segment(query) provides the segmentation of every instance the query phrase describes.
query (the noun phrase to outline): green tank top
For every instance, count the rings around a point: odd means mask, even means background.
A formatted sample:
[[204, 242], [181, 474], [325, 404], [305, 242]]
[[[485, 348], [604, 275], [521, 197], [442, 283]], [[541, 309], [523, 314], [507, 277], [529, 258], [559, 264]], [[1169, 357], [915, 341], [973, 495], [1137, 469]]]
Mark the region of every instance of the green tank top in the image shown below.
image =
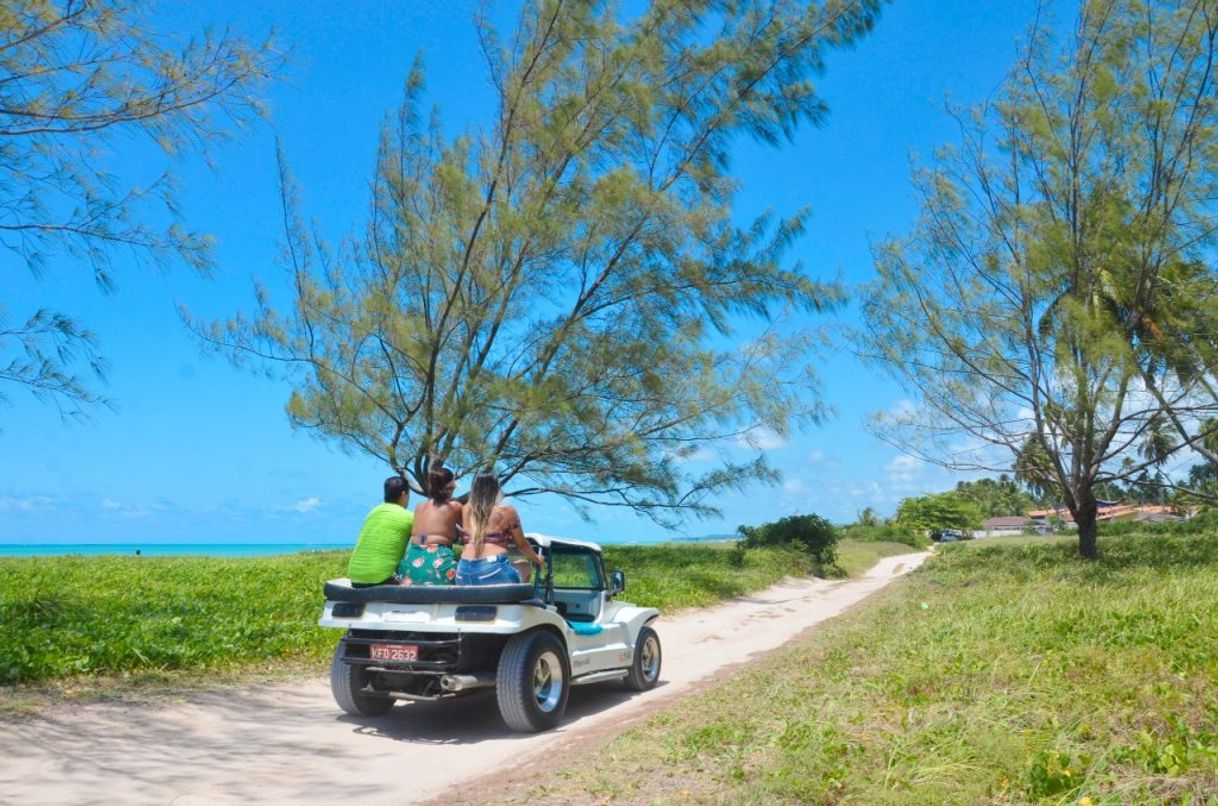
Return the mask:
[[364, 584], [380, 583], [393, 575], [403, 555], [412, 530], [413, 514], [399, 505], [391, 503], [383, 503], [372, 509], [364, 521], [348, 565], [347, 576], [352, 582]]

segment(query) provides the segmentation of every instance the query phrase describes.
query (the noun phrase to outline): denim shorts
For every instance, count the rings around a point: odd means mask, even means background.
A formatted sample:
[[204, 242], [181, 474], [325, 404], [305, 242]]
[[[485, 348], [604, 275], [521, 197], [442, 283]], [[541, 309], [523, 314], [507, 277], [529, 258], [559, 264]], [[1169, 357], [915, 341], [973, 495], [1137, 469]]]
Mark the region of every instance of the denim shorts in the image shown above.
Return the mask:
[[456, 574], [456, 584], [461, 585], [516, 584], [522, 582], [519, 573], [511, 563], [508, 555], [504, 554], [472, 560], [461, 559], [458, 563]]

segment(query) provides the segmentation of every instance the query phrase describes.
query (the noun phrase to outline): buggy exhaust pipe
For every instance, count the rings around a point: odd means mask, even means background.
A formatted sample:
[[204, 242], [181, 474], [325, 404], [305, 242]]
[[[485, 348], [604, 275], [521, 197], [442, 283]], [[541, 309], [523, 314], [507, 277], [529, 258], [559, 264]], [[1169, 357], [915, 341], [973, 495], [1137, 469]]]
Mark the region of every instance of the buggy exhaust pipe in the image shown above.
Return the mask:
[[479, 688], [495, 686], [495, 677], [492, 673], [481, 672], [473, 674], [443, 675], [440, 679], [441, 688], [447, 692], [456, 692]]

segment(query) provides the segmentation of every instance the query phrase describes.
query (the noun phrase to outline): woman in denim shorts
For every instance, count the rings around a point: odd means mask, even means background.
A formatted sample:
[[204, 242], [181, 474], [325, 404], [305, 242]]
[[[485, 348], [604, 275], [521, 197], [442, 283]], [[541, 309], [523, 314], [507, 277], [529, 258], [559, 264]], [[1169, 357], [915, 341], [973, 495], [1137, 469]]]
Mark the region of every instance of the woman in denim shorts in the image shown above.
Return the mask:
[[514, 507], [500, 503], [501, 489], [496, 477], [490, 473], [479, 473], [474, 479], [464, 511], [462, 534], [463, 552], [456, 571], [457, 585], [477, 585], [521, 583], [521, 575], [511, 563], [509, 552], [514, 545], [530, 562], [541, 565], [542, 559], [527, 541], [522, 530], [519, 516]]

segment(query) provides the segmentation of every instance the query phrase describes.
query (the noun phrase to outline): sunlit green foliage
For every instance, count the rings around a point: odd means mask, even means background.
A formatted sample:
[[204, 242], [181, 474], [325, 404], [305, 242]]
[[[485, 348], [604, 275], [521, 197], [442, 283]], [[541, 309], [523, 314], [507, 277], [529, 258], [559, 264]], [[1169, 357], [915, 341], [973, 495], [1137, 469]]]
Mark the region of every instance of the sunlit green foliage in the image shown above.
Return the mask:
[[1014, 480], [1004, 474], [995, 479], [984, 478], [973, 481], [962, 481], [957, 483], [954, 492], [976, 508], [981, 518], [1004, 516], [1022, 515], [1034, 505], [1031, 498]]
[[940, 529], [972, 530], [980, 527], [981, 517], [980, 508], [959, 491], [950, 492], [903, 499], [899, 505], [895, 517], [897, 523], [908, 528], [922, 532]]
[[[211, 671], [284, 662], [325, 663], [339, 633], [315, 626], [322, 607], [322, 582], [345, 574], [347, 555], [344, 551], [242, 559], [125, 557], [0, 558], [0, 684], [41, 682], [65, 677], [147, 670], [182, 670]], [[664, 545], [656, 546], [610, 546], [605, 549], [605, 566], [627, 573], [627, 600], [667, 610], [708, 604], [763, 588], [786, 576], [810, 574], [814, 562], [807, 552], [781, 549], [747, 550], [739, 565], [733, 564], [726, 545]], [[843, 563], [850, 570], [871, 564], [885, 549], [843, 550]]]
[[788, 549], [747, 550], [739, 567], [732, 563], [730, 546], [685, 545], [671, 544], [663, 546], [610, 546], [605, 548], [605, 567], [625, 570], [627, 578], [627, 592], [623, 598], [634, 603], [666, 609], [704, 606], [763, 588], [788, 575], [803, 576], [813, 572], [814, 563], [806, 552]]
[[814, 514], [805, 514], [784, 517], [776, 521], [753, 526], [740, 526], [738, 530], [746, 548], [775, 547], [796, 547], [806, 552], [815, 559], [818, 564], [826, 566], [831, 565], [835, 558], [835, 548], [840, 536], [836, 529], [829, 521]]
[[0, 682], [34, 682], [76, 674], [109, 673], [145, 669], [213, 669], [280, 658], [287, 660], [320, 659], [333, 649], [334, 635], [314, 625], [321, 610], [323, 580], [345, 575], [345, 553], [317, 553], [249, 559], [100, 557], [0, 558]]
[[662, 799], [701, 803], [1205, 803], [1218, 789], [1218, 702], [1212, 692], [1218, 673], [1218, 535], [1103, 537], [1099, 562], [1083, 561], [1066, 540], [1022, 538], [955, 544], [877, 600], [824, 627], [800, 646], [755, 663], [726, 684], [682, 702], [570, 768], [554, 774], [538, 789], [556, 802], [577, 792], [608, 802]]
[[848, 525], [839, 529], [843, 541], [855, 541], [869, 543], [883, 542], [904, 544], [909, 547], [919, 549], [929, 546], [931, 542], [923, 531], [895, 521], [871, 524], [857, 523]]
[[[829, 50], [850, 45], [872, 28], [881, 0], [654, 0], [636, 9], [622, 2], [535, 0], [525, 3], [515, 30], [503, 36], [482, 22], [481, 39], [498, 103], [487, 124], [452, 138], [425, 106], [421, 65], [406, 80], [405, 101], [384, 124], [373, 182], [372, 214], [355, 240], [330, 249], [301, 224], [297, 191], [285, 175], [287, 264], [294, 296], [281, 302], [262, 290], [256, 313], [198, 329], [206, 339], [237, 359], [284, 371], [295, 387], [287, 408], [293, 423], [406, 471], [425, 490], [428, 455], [444, 458], [461, 476], [492, 464], [511, 495], [558, 493], [574, 503], [628, 506], [660, 520], [714, 510], [714, 493], [774, 476], [764, 462], [730, 462], [702, 475], [682, 461], [720, 440], [767, 428], [779, 433], [820, 414], [806, 355], [813, 338], [804, 316], [840, 302], [840, 288], [817, 282], [784, 255], [805, 226], [805, 211], [783, 220], [768, 215], [742, 228], [731, 217], [738, 184], [728, 173], [732, 144], [743, 136], [776, 143], [802, 123], [819, 124], [827, 109], [812, 85]], [[749, 318], [773, 323], [744, 339], [738, 325]]]

